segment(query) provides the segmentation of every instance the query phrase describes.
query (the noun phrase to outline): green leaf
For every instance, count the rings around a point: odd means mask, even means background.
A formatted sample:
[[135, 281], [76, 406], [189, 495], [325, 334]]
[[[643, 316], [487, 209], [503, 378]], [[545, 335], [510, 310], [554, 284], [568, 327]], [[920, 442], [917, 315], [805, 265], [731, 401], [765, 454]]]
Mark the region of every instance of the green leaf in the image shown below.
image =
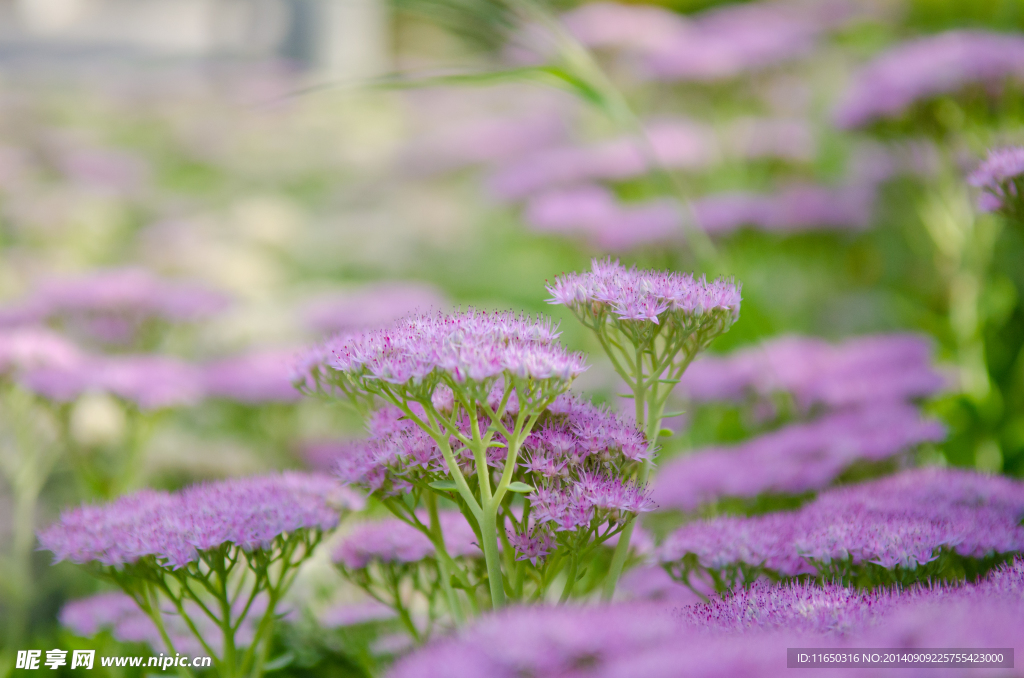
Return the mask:
[[439, 480], [429, 484], [429, 487], [436, 490], [445, 491], [457, 491], [457, 486], [454, 480]]
[[676, 379], [658, 379], [657, 381], [661, 383], [672, 384], [677, 384], [682, 380], [678, 378], [674, 378]]
[[675, 411], [677, 412], [672, 412], [666, 413], [662, 415], [662, 418], [670, 418], [680, 416], [686, 413], [686, 411]]
[[519, 493], [529, 493], [534, 491], [533, 487], [523, 482], [516, 481], [509, 484], [508, 489], [509, 491]]
[[665, 437], [669, 437], [673, 435], [674, 433], [675, 432], [670, 429], [666, 428], [662, 428], [659, 432], [659, 436]]

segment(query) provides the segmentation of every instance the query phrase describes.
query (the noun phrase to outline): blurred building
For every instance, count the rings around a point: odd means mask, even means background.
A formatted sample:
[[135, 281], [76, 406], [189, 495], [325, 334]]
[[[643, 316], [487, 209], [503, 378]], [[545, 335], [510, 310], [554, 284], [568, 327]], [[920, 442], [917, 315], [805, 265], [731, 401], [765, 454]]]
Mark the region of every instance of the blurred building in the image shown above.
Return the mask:
[[380, 74], [388, 69], [390, 24], [387, 0], [0, 0], [0, 60], [32, 55], [79, 58], [90, 55], [169, 58], [223, 57], [260, 59], [283, 57], [337, 77], [357, 78]]

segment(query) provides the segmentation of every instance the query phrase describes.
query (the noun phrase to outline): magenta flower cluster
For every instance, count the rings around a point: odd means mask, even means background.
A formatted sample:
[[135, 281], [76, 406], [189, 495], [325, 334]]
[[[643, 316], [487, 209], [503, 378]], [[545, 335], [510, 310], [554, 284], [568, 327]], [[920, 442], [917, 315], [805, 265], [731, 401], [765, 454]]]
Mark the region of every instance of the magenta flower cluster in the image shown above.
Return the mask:
[[[316, 370], [325, 369], [332, 373], [341, 373], [368, 388], [377, 383], [411, 386], [441, 375], [456, 382], [493, 380], [505, 374], [518, 378], [540, 380], [571, 380], [585, 370], [583, 356], [566, 350], [556, 343], [558, 333], [549, 320], [535, 319], [512, 313], [491, 313], [472, 310], [452, 315], [430, 314], [405, 318], [387, 328], [340, 336], [305, 357], [301, 366]], [[301, 367], [296, 379], [307, 388], [312, 386], [311, 375], [302, 373]]]
[[694, 401], [742, 401], [751, 397], [766, 398], [777, 392], [791, 393], [801, 408], [807, 409], [817, 405], [837, 408], [926, 397], [948, 386], [949, 379], [933, 366], [932, 345], [925, 337], [909, 334], [859, 336], [834, 345], [817, 337], [783, 336], [722, 356], [708, 355], [695, 360], [680, 381], [679, 390]]
[[[519, 552], [535, 559], [537, 545], [550, 543], [549, 529], [558, 532], [589, 527], [596, 514], [602, 523], [612, 515], [636, 515], [655, 508], [644, 489], [623, 480], [637, 463], [649, 458], [650, 452], [643, 435], [633, 426], [611, 412], [569, 395], [561, 395], [548, 407], [548, 412], [523, 443], [523, 453], [512, 478], [535, 489], [524, 497], [531, 508], [532, 529], [524, 525], [511, 532], [513, 543], [524, 546]], [[370, 418], [370, 438], [340, 450], [336, 469], [343, 480], [390, 497], [450, 476], [440, 449], [431, 436], [403, 416], [398, 408], [384, 407]], [[475, 473], [474, 456], [465, 447], [457, 457], [462, 474], [471, 479]], [[505, 448], [499, 445], [488, 452], [488, 465], [500, 470], [505, 462]], [[459, 424], [464, 435], [470, 437], [471, 421], [465, 416]], [[515, 402], [509, 403], [509, 418], [518, 411]], [[495, 442], [505, 442], [499, 433]], [[487, 427], [482, 418], [478, 426]]]
[[199, 553], [226, 544], [245, 550], [268, 548], [278, 537], [300, 530], [326, 531], [338, 524], [340, 512], [361, 509], [364, 502], [361, 497], [328, 476], [286, 472], [281, 474], [200, 484], [174, 494], [144, 490], [102, 506], [85, 506], [63, 513], [60, 520], [39, 534], [40, 548], [54, 552], [55, 561], [68, 560], [78, 563], [96, 562], [115, 568], [151, 557], [159, 565], [173, 569], [181, 568], [199, 559]]
[[945, 438], [945, 428], [939, 421], [922, 417], [915, 407], [900, 402], [879, 404], [828, 414], [810, 422], [793, 424], [733, 445], [704, 448], [663, 465], [655, 479], [651, 495], [659, 507], [692, 510], [703, 504], [729, 497], [752, 498], [765, 493], [799, 494], [824, 488], [855, 462], [884, 460], [926, 442], [939, 442]]
[[627, 269], [616, 261], [594, 259], [591, 271], [581, 274], [571, 273], [560, 276], [547, 288], [552, 296], [549, 303], [567, 306], [581, 315], [596, 316], [606, 311], [618, 320], [676, 324], [689, 327], [705, 316], [720, 315], [722, 323], [727, 326], [738, 318], [741, 298], [739, 288], [735, 283], [721, 279], [710, 282], [680, 273]]
[[448, 304], [438, 289], [422, 283], [390, 281], [371, 285], [348, 292], [338, 293], [318, 298], [309, 303], [304, 312], [305, 325], [321, 335], [332, 335], [337, 333], [384, 326], [411, 313], [438, 310]]
[[[348, 532], [338, 543], [333, 553], [333, 561], [351, 570], [362, 569], [375, 562], [402, 563], [415, 563], [435, 556], [436, 549], [429, 539], [419, 530], [396, 518], [361, 523]], [[441, 511], [438, 518], [448, 555], [457, 558], [482, 558], [483, 554], [477, 542], [478, 538], [460, 513], [449, 511]], [[419, 515], [420, 521], [429, 522], [427, 516]]]
[[53, 321], [87, 337], [105, 344], [128, 345], [136, 339], [144, 324], [151, 321], [188, 322], [204, 319], [223, 309], [229, 303], [225, 296], [193, 284], [163, 280], [143, 269], [126, 268], [107, 270], [80, 277], [48, 280], [18, 306], [4, 310], [2, 314], [23, 323]]
[[844, 94], [834, 116], [838, 125], [845, 128], [859, 127], [885, 118], [895, 118], [904, 114], [913, 104], [946, 94], [954, 94], [971, 85], [998, 89], [1007, 83], [1024, 81], [1024, 38], [1014, 34], [960, 30], [915, 39], [898, 45], [883, 53], [859, 71]]
[[1019, 481], [951, 469], [921, 468], [859, 485], [829, 490], [799, 510], [746, 518], [724, 517], [687, 524], [669, 536], [658, 550], [658, 560], [677, 569], [690, 554], [706, 569], [718, 571], [739, 568], [764, 569], [786, 577], [827, 570], [831, 565], [873, 563], [889, 570], [898, 566], [912, 569], [937, 559], [944, 550], [972, 559], [1024, 550], [1024, 486]]
[[[205, 399], [222, 399], [251, 404], [274, 402], [293, 402], [300, 396], [291, 382], [293, 354], [285, 351], [263, 351], [202, 363], [191, 363], [172, 357], [155, 354], [96, 355], [81, 352], [57, 337], [27, 328], [8, 331], [0, 340], [0, 351], [4, 350], [4, 337], [12, 337], [10, 358], [20, 366], [15, 378], [25, 389], [56, 402], [70, 402], [88, 392], [107, 392], [146, 410], [195, 405]], [[21, 332], [25, 339], [36, 342], [31, 349], [18, 342], [15, 332]], [[0, 368], [4, 358], [0, 353]]]
[[[814, 586], [798, 583], [774, 585], [763, 582], [706, 605], [692, 605], [670, 613], [663, 605], [622, 604], [599, 607], [520, 608], [484, 619], [455, 636], [432, 643], [396, 663], [388, 678], [468, 678], [477, 676], [554, 678], [566, 676], [586, 676], [590, 678], [624, 678], [641, 675], [652, 678], [676, 678], [684, 667], [685, 675], [764, 678], [792, 675], [779, 648], [802, 647], [865, 648], [1013, 647], [1019, 644], [1019, 629], [1024, 623], [1024, 562], [1020, 561], [996, 571], [979, 584], [960, 587], [863, 592], [834, 585]], [[848, 670], [859, 676], [890, 676], [892, 668]], [[934, 676], [937, 668], [901, 669], [901, 675]]]
[[[60, 611], [59, 620], [62, 625], [77, 635], [88, 638], [108, 629], [116, 639], [123, 642], [145, 643], [158, 652], [204, 654], [204, 647], [191, 632], [184, 618], [180, 616], [168, 605], [162, 612], [164, 629], [173, 646], [173, 650], [166, 645], [154, 620], [140, 609], [132, 597], [122, 592], [106, 592], [68, 602]], [[255, 637], [257, 620], [267, 607], [266, 595], [262, 595], [255, 598], [234, 636], [236, 645], [242, 647], [250, 645]], [[202, 613], [197, 604], [190, 601], [185, 604], [189, 619], [207, 642], [216, 648], [223, 645], [223, 630]]]
[[983, 190], [979, 206], [986, 211], [1004, 211], [1020, 215], [1024, 214], [1021, 204], [1024, 199], [1024, 146], [1012, 146], [992, 150], [981, 164], [968, 178], [968, 183]]

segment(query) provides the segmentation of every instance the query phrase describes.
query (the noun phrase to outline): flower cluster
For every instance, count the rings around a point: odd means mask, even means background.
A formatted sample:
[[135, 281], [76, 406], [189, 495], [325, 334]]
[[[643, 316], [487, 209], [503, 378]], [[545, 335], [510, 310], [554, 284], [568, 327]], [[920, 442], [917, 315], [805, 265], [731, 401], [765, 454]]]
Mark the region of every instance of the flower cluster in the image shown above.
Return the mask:
[[[310, 556], [325, 532], [336, 526], [342, 513], [363, 507], [363, 498], [328, 476], [288, 472], [276, 475], [222, 481], [193, 486], [174, 494], [145, 490], [121, 498], [105, 506], [84, 506], [64, 513], [59, 521], [38, 535], [41, 548], [54, 552], [55, 559], [98, 565], [103, 575], [117, 584], [149, 619], [168, 651], [178, 650], [172, 635], [174, 620], [183, 621], [190, 632], [189, 642], [197, 642], [221, 672], [232, 675], [239, 671], [259, 670], [279, 612], [278, 605], [292, 583], [296, 568]], [[132, 623], [130, 617], [126, 623], [141, 634], [138, 639], [153, 642], [150, 625]], [[104, 599], [97, 603], [101, 612], [110, 601]], [[220, 633], [204, 633], [212, 627]], [[76, 620], [74, 607], [70, 619]]]
[[224, 399], [242, 403], [255, 404], [275, 402], [293, 402], [301, 396], [291, 382], [291, 364], [294, 357], [291, 351], [261, 351], [209, 362], [202, 365], [199, 371], [202, 392], [207, 397]]
[[992, 150], [981, 164], [968, 178], [968, 183], [983, 190], [979, 206], [986, 211], [999, 211], [1007, 214], [1020, 221], [1024, 220], [1024, 147], [1013, 146]]
[[23, 370], [18, 378], [19, 383], [28, 390], [56, 402], [69, 402], [88, 392], [107, 392], [134, 404], [145, 411], [170, 407], [192, 405], [200, 401], [204, 395], [201, 372], [196, 366], [171, 357], [149, 354], [108, 356], [80, 355], [79, 359], [65, 364], [44, 366]]
[[[363, 569], [375, 562], [404, 563], [414, 563], [435, 556], [436, 550], [428, 537], [411, 525], [395, 517], [377, 521], [361, 523], [345, 535], [338, 543], [333, 554], [334, 561], [350, 570]], [[482, 552], [477, 543], [477, 537], [463, 517], [456, 512], [442, 511], [438, 516], [447, 554], [457, 558], [482, 558]], [[421, 522], [430, 522], [421, 511], [418, 517]]]
[[[834, 585], [819, 587], [801, 583], [774, 585], [762, 582], [709, 604], [687, 606], [671, 616], [662, 605], [623, 604], [592, 608], [555, 607], [521, 609], [486, 618], [458, 635], [431, 643], [396, 663], [390, 678], [469, 677], [483, 675], [510, 678], [527, 675], [544, 678], [572, 675], [613, 678], [637, 675], [672, 678], [685, 666], [687, 675], [766, 678], [792, 673], [779, 658], [779, 647], [811, 647], [860, 648], [869, 647], [918, 648], [955, 647], [959, 642], [971, 647], [1014, 647], [1024, 616], [1024, 596], [1021, 584], [1024, 567], [1021, 562], [993, 573], [987, 581], [954, 589], [920, 589], [865, 592]], [[861, 669], [857, 675], [882, 676], [892, 669]], [[990, 592], [1004, 581], [1002, 598]], [[934, 673], [933, 667], [919, 670], [921, 675]]]
[[17, 326], [13, 327], [0, 327], [0, 375], [27, 369], [70, 366], [76, 364], [81, 358], [81, 352], [75, 345], [59, 335], [45, 328], [34, 326]]
[[880, 461], [926, 442], [938, 442], [945, 438], [945, 428], [938, 420], [922, 418], [916, 408], [902, 403], [885, 403], [826, 415], [811, 422], [794, 424], [731, 446], [705, 448], [662, 466], [653, 485], [652, 497], [660, 507], [692, 510], [703, 504], [727, 497], [751, 498], [764, 493], [784, 493], [795, 494], [822, 489], [856, 461]]
[[[554, 549], [553, 532], [589, 532], [593, 525], [620, 524], [623, 518], [651, 510], [654, 506], [642, 488], [623, 480], [637, 464], [651, 454], [642, 434], [633, 426], [607, 410], [592, 405], [568, 394], [556, 399], [523, 443], [523, 454], [512, 475], [513, 482], [523, 483], [532, 490], [523, 496], [528, 509], [519, 517], [508, 511], [505, 517], [510, 523], [509, 538], [521, 556], [534, 559]], [[438, 442], [391, 406], [375, 412], [370, 421], [370, 437], [338, 451], [337, 469], [342, 479], [385, 497], [394, 497], [432, 487], [451, 478]], [[504, 437], [498, 434], [486, 461], [491, 468], [499, 471], [505, 463]], [[456, 457], [464, 477], [472, 479], [476, 471], [471, 450], [463, 447]], [[469, 437], [473, 424], [467, 416], [458, 423], [462, 434]], [[509, 419], [517, 412], [517, 403], [508, 403]], [[500, 394], [500, 389], [491, 395], [492, 404]], [[476, 426], [487, 425], [480, 417]]]
[[997, 88], [1008, 81], [1024, 81], [1024, 38], [1010, 34], [961, 30], [942, 33], [909, 41], [884, 52], [855, 75], [835, 113], [835, 121], [841, 127], [850, 128], [863, 126], [881, 119], [900, 117], [915, 103], [946, 94], [955, 93], [971, 85]]
[[[565, 306], [592, 323], [600, 323], [606, 320], [648, 322], [688, 334], [701, 333], [716, 335], [729, 327], [739, 316], [740, 294], [738, 286], [725, 280], [708, 281], [683, 274], [627, 269], [615, 260], [593, 260], [591, 271], [583, 274], [565, 274], [558, 277], [548, 289], [552, 296], [550, 303]], [[710, 337], [699, 343], [705, 344]]]
[[[457, 567], [457, 577], [478, 579], [483, 569], [483, 553], [479, 545], [479, 538], [462, 515], [453, 511], [441, 511], [436, 514], [436, 533], [430, 529], [435, 526], [427, 512], [415, 511], [407, 520], [393, 518], [359, 524], [342, 538], [334, 549], [333, 560], [346, 578], [359, 586], [376, 602], [392, 610], [413, 637], [418, 638], [431, 633], [433, 625], [444, 612], [437, 606], [441, 601], [439, 594], [450, 582], [442, 581]], [[426, 624], [412, 617], [411, 610], [419, 605], [425, 605], [427, 612]], [[430, 532], [443, 541], [444, 548], [439, 550], [425, 532]]]
[[[201, 654], [205, 651], [201, 644], [191, 633], [183, 616], [179, 616], [172, 607], [161, 610], [167, 642], [153, 619], [143, 611], [132, 597], [122, 592], [107, 592], [71, 601], [62, 608], [59, 615], [60, 624], [81, 637], [91, 637], [104, 630], [110, 630], [115, 639], [124, 642], [144, 642], [156, 651]], [[198, 605], [186, 602], [187, 616], [207, 642], [216, 647], [223, 646], [222, 630], [207, 617], [202, 615]], [[255, 620], [266, 609], [267, 597], [263, 595], [257, 597], [250, 606], [250, 614], [245, 617], [234, 638], [239, 648], [251, 645], [256, 633]]]
[[849, 569], [874, 565], [889, 572], [897, 567], [912, 571], [949, 553], [964, 558], [979, 559], [1024, 550], [1024, 529], [1019, 522], [1024, 514], [1024, 495], [1019, 482], [962, 471], [928, 468], [909, 471], [865, 484], [831, 490], [797, 511], [746, 518], [720, 518], [687, 524], [668, 537], [660, 548], [658, 559], [684, 580], [695, 563], [735, 581], [747, 580], [763, 569], [785, 577], [809, 573], [846, 578], [856, 573]]
[[461, 384], [469, 381], [490, 383], [502, 375], [539, 381], [568, 382], [585, 370], [582, 355], [569, 352], [554, 342], [559, 334], [549, 320], [535, 319], [511, 313], [488, 313], [472, 310], [454, 315], [422, 315], [405, 318], [387, 328], [338, 337], [305, 357], [302, 364], [311, 366], [311, 374], [299, 374], [297, 379], [302, 386], [313, 387], [313, 381], [320, 380], [346, 388], [373, 392], [394, 385], [413, 389], [424, 383], [428, 397], [441, 381]]
[[58, 522], [39, 534], [41, 548], [54, 552], [55, 559], [83, 563], [94, 561], [113, 568], [133, 563], [141, 558], [152, 557], [158, 564], [173, 569], [182, 568], [200, 559], [200, 552], [217, 548], [228, 543], [245, 550], [268, 548], [277, 538], [299, 530], [327, 531], [337, 525], [340, 511], [361, 509], [362, 498], [328, 476], [286, 472], [278, 475], [229, 480], [192, 486], [176, 494], [144, 490], [102, 506], [84, 506], [64, 513]]
[[332, 335], [336, 333], [384, 326], [411, 313], [437, 309], [446, 305], [443, 295], [436, 289], [426, 284], [407, 282], [385, 282], [348, 292], [319, 298], [311, 302], [305, 310], [305, 324], [312, 330], [323, 335]]
[[700, 228], [711, 235], [724, 236], [746, 226], [769, 232], [782, 234], [816, 230], [863, 231], [871, 225], [875, 200], [875, 187], [868, 183], [836, 187], [802, 183], [783, 186], [773, 194], [742, 192], [731, 192], [706, 195], [694, 201], [692, 207], [695, 221]]
[[161, 280], [142, 268], [110, 269], [78, 278], [48, 280], [16, 308], [5, 310], [5, 315], [16, 315], [23, 322], [53, 321], [82, 336], [105, 345], [126, 346], [135, 343], [146, 330], [146, 325], [153, 322], [175, 323], [196, 321], [208, 317], [224, 308], [228, 301], [224, 296], [192, 284]]
[[741, 401], [751, 396], [765, 398], [777, 392], [791, 393], [799, 406], [805, 410], [817, 404], [835, 408], [924, 397], [934, 394], [947, 386], [947, 379], [932, 366], [932, 344], [922, 336], [908, 334], [858, 336], [835, 345], [818, 338], [794, 336], [779, 337], [725, 356], [706, 356], [696, 360], [680, 381], [679, 389], [690, 399], [701, 402], [714, 401]]

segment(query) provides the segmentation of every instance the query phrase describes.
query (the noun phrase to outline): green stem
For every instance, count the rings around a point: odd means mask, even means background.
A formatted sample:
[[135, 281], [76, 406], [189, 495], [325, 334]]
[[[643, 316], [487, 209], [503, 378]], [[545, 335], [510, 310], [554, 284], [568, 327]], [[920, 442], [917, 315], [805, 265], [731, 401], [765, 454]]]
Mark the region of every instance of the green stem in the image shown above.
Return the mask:
[[577, 577], [579, 560], [575, 551], [571, 557], [569, 572], [568, 571], [565, 585], [559, 601], [560, 604], [566, 603], [572, 593]]
[[491, 597], [492, 609], [502, 609], [506, 604], [503, 577], [500, 559], [497, 546], [497, 537], [496, 522], [497, 504], [489, 501], [483, 510], [480, 522], [481, 539], [488, 575], [488, 580]]
[[[614, 551], [612, 560], [602, 588], [601, 599], [606, 602], [611, 600], [614, 595], [618, 580], [624, 568], [628, 555], [631, 537], [634, 527], [635, 521], [631, 521], [620, 534], [618, 542]], [[645, 419], [646, 387], [642, 371], [638, 370], [635, 380], [634, 396], [636, 421], [638, 426], [644, 426]], [[647, 482], [650, 471], [651, 461], [645, 460], [639, 471], [638, 482], [642, 484]], [[641, 363], [639, 350], [637, 356], [637, 364]]]
[[462, 627], [465, 622], [463, 611], [451, 583], [451, 573], [448, 566], [448, 555], [446, 551], [439, 520], [436, 497], [434, 493], [427, 491], [425, 495], [429, 516], [432, 538], [437, 556], [438, 575], [440, 580], [441, 587], [448, 603], [449, 610], [456, 627]]

